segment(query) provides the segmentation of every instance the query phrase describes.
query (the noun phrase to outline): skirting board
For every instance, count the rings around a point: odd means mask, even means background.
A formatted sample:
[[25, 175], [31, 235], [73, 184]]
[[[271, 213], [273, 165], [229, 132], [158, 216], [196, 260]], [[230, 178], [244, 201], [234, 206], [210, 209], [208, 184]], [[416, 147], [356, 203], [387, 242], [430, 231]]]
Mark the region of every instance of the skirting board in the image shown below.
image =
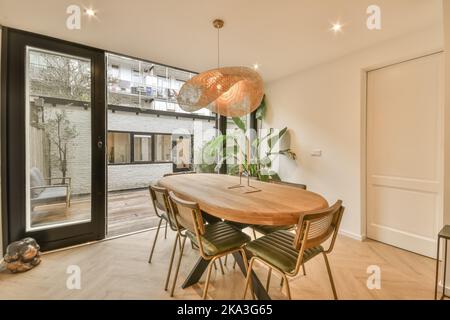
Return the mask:
[[354, 233], [344, 230], [341, 229], [339, 232], [340, 235], [345, 236], [351, 238], [355, 240], [361, 241], [365, 240], [366, 237], [362, 235]]

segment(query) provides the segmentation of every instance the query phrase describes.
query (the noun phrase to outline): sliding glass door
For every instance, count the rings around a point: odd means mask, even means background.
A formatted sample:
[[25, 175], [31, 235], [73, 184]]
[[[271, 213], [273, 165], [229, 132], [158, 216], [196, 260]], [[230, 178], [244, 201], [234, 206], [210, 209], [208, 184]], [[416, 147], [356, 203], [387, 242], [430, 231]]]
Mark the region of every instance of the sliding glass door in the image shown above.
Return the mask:
[[8, 210], [9, 241], [17, 240], [26, 236], [34, 237], [45, 250], [103, 238], [105, 234], [105, 112], [104, 53], [98, 50], [14, 30], [8, 30], [7, 37], [8, 62], [7, 66], [8, 80], [7, 100], [8, 128], [7, 136], [8, 196], [7, 200]]

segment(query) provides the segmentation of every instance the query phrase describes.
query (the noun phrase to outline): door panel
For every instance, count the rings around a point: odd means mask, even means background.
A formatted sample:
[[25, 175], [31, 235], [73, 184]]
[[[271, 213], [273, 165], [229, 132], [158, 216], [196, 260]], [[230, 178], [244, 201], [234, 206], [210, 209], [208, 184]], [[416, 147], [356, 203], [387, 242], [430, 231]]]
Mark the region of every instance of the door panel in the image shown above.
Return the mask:
[[59, 227], [66, 225], [91, 222], [91, 135], [91, 59], [66, 55], [51, 51], [30, 47], [26, 47], [26, 54], [26, 140], [26, 194], [27, 200], [26, 231], [33, 231]]
[[368, 72], [367, 95], [367, 230], [368, 237], [424, 255], [435, 256], [435, 237], [442, 222], [443, 132], [442, 118], [443, 106], [443, 65], [442, 54], [436, 54]]
[[103, 238], [105, 234], [105, 170], [106, 162], [104, 145], [105, 127], [105, 76], [104, 53], [100, 50], [13, 29], [7, 31], [7, 116], [7, 181], [8, 243], [27, 236], [35, 238], [44, 250], [52, 249]]

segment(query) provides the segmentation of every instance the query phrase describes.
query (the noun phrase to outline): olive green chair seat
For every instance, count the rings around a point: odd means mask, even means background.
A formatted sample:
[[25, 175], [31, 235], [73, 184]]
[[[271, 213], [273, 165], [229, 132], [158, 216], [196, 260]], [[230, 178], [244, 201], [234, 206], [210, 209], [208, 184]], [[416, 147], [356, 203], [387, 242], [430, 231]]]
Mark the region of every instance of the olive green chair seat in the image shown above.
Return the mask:
[[[217, 223], [205, 225], [205, 232], [201, 236], [202, 245], [204, 253], [209, 256], [214, 256], [224, 252], [230, 251], [234, 249], [238, 249], [251, 240], [249, 236], [225, 222], [217, 222]], [[197, 237], [192, 231], [187, 231], [186, 234], [196, 246], [199, 246]]]
[[[287, 273], [292, 272], [296, 267], [299, 252], [293, 246], [295, 234], [284, 230], [279, 230], [262, 237], [247, 244], [245, 248], [255, 256], [260, 258], [268, 262], [277, 268]], [[324, 251], [323, 246], [319, 246], [311, 248], [305, 250], [302, 261], [304, 263], [316, 256]]]
[[250, 226], [250, 225], [242, 223], [230, 221], [227, 221], [225, 222], [239, 230], [242, 230]]

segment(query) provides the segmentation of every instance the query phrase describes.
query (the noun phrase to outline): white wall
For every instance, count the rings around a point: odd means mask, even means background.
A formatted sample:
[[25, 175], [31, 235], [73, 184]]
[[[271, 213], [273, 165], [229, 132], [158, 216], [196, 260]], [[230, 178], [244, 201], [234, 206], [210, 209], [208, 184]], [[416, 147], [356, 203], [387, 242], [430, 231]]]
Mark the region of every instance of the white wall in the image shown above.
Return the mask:
[[[3, 258], [3, 247], [2, 240], [3, 242], [2, 225], [2, 212], [1, 207], [2, 209], [1, 200], [1, 174], [0, 177], [0, 261], [2, 256]], [[2, 36], [2, 30], [0, 26], [0, 62], [1, 60], [1, 52], [2, 52], [1, 48], [2, 40], [1, 42]], [[0, 75], [1, 73], [1, 62], [0, 64]], [[0, 91], [0, 102], [1, 100], [1, 89]], [[1, 161], [0, 159], [0, 167], [2, 166]], [[1, 86], [1, 77], [0, 79], [0, 88]], [[3, 116], [0, 112], [0, 117]], [[1, 133], [1, 129], [0, 127], [0, 131]], [[1, 120], [0, 122], [1, 124]], [[1, 151], [1, 147], [0, 149]], [[0, 158], [1, 160], [1, 156]]]
[[[310, 190], [318, 192], [326, 197], [330, 204], [338, 199], [342, 199], [346, 208], [341, 229], [343, 233], [356, 238], [363, 238], [365, 234], [365, 214], [364, 210], [365, 170], [364, 150], [363, 146], [365, 141], [363, 104], [365, 83], [363, 75], [365, 70], [386, 65], [443, 49], [442, 27], [437, 26], [360, 51], [326, 64], [315, 67], [267, 84], [266, 90], [269, 106], [264, 126], [278, 128], [288, 126], [290, 130], [291, 148], [298, 154], [298, 159], [294, 161], [281, 159], [280, 174], [283, 180], [307, 184]], [[322, 149], [323, 157], [311, 157], [311, 152], [315, 149]]]
[[443, 1], [444, 10], [444, 25], [445, 53], [446, 77], [445, 84], [446, 92], [445, 122], [445, 170], [444, 191], [444, 224], [450, 224], [450, 1]]
[[[444, 224], [449, 225], [450, 223], [450, 1], [443, 1], [444, 26], [445, 52], [445, 88], [446, 92], [445, 117], [445, 146], [444, 159], [445, 163], [444, 170]], [[450, 266], [449, 264], [447, 271], [448, 278], [446, 283], [450, 282]], [[450, 252], [447, 257], [450, 261]], [[447, 290], [449, 290], [450, 286], [447, 284]]]

